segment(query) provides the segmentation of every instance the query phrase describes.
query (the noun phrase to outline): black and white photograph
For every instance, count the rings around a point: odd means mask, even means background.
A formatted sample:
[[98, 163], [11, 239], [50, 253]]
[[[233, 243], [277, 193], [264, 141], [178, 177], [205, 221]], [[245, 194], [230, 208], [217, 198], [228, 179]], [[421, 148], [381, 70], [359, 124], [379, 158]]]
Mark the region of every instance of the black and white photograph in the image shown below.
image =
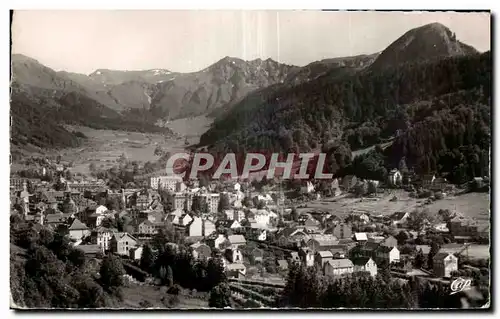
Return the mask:
[[10, 225], [10, 308], [14, 310], [62, 309], [93, 310], [306, 310], [491, 310], [492, 296], [491, 236], [492, 92], [492, 12], [486, 11], [193, 10], [22, 10], [10, 12]]

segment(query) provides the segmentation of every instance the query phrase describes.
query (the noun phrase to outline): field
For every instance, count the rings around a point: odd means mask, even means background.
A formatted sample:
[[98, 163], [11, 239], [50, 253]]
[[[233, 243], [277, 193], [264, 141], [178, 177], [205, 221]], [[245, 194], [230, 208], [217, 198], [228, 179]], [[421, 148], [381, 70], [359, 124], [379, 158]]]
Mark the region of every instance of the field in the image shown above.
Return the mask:
[[[430, 204], [425, 204], [425, 199], [417, 199], [409, 197], [407, 192], [400, 190], [389, 190], [375, 199], [363, 198], [352, 198], [342, 195], [336, 198], [330, 198], [312, 201], [306, 203], [306, 208], [299, 208], [298, 211], [307, 211], [313, 208], [327, 211], [339, 215], [346, 215], [353, 211], [364, 212], [377, 215], [389, 215], [395, 212], [404, 211], [410, 212], [418, 208], [427, 208], [432, 212], [436, 213], [441, 209], [457, 210], [465, 215], [476, 219], [485, 222], [489, 221], [489, 216], [490, 203], [489, 194], [485, 193], [471, 193], [455, 196], [450, 196], [434, 202]], [[390, 201], [395, 195], [399, 199], [396, 201]]]
[[202, 299], [189, 296], [189, 292], [185, 291], [178, 295], [178, 301], [169, 304], [168, 300], [172, 300], [175, 296], [165, 293], [165, 287], [163, 287], [140, 285], [133, 284], [123, 288], [123, 294], [124, 298], [123, 303], [121, 306], [127, 308], [143, 308], [144, 303], [147, 302], [148, 308], [158, 308], [189, 309], [197, 309], [208, 308], [208, 301]]
[[123, 153], [128, 160], [142, 162], [159, 160], [154, 154], [155, 147], [159, 146], [164, 150], [172, 153], [184, 151], [185, 146], [185, 137], [187, 137], [189, 143], [197, 143], [201, 134], [205, 131], [211, 120], [204, 117], [195, 117], [197, 118], [175, 120], [167, 125], [180, 137], [166, 137], [160, 134], [131, 132], [108, 130], [98, 130], [86, 127], [71, 127], [70, 129], [74, 131], [80, 131], [86, 135], [88, 139], [82, 147], [78, 148], [64, 149], [56, 155], [60, 155], [63, 161], [73, 162], [73, 173], [89, 174], [89, 164], [94, 163], [97, 168], [104, 169], [114, 166]]
[[178, 119], [170, 122], [166, 126], [176, 133], [182, 136], [188, 140], [189, 144], [197, 144], [201, 135], [206, 132], [213, 120], [205, 116], [198, 116], [196, 117]]
[[456, 253], [462, 251], [461, 255], [467, 256], [472, 259], [481, 259], [490, 258], [490, 254], [489, 245], [485, 245], [473, 244], [468, 247], [468, 250], [463, 250], [464, 245], [460, 244], [449, 244], [444, 246], [443, 245], [442, 250], [450, 253]]

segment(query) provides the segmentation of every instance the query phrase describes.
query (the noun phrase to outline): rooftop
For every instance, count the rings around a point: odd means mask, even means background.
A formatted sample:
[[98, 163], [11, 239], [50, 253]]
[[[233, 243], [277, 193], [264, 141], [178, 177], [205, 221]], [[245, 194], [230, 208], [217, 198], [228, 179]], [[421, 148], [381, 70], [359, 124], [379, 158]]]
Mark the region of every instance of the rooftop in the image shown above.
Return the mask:
[[79, 220], [77, 219], [75, 219], [69, 228], [69, 230], [86, 230], [89, 228]]
[[331, 265], [334, 268], [345, 268], [352, 267], [354, 266], [351, 260], [347, 259], [331, 259], [333, 260], [328, 260], [327, 263]]

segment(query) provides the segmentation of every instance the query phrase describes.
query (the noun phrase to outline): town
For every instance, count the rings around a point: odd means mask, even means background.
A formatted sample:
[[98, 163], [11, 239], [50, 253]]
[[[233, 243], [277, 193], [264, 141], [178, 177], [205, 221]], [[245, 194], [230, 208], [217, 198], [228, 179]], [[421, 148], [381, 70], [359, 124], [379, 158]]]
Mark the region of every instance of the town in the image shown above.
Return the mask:
[[[261, 290], [268, 288], [277, 293], [285, 288], [290, 269], [297, 266], [316, 269], [323, 276], [333, 278], [362, 273], [374, 278], [383, 275], [403, 282], [415, 278], [449, 287], [454, 278], [463, 277], [486, 280], [489, 276], [489, 226], [456, 210], [431, 211], [425, 208], [384, 214], [353, 209], [339, 211], [318, 207], [314, 202], [356, 199], [366, 202], [378, 201], [389, 191], [398, 191], [426, 203], [440, 200], [455, 193], [488, 190], [489, 179], [478, 177], [460, 189], [433, 175], [418, 176], [407, 170], [392, 169], [386, 181], [361, 180], [353, 176], [317, 181], [268, 179], [254, 180], [233, 180], [183, 179], [177, 176], [146, 174], [134, 176], [134, 182], [122, 188], [110, 187], [108, 181], [90, 176], [73, 176], [67, 164], [38, 159], [43, 164], [29, 177], [11, 176], [11, 231], [40, 231], [47, 229], [68, 239], [72, 247], [83, 251], [85, 258], [99, 264], [108, 253], [120, 258], [130, 282], [147, 282], [153, 285], [165, 284], [166, 270], [155, 271], [145, 260], [167, 246], [179, 252], [181, 246], [186, 248], [192, 261], [219, 259], [233, 299], [239, 300], [240, 305], [262, 307], [273, 306], [273, 298], [263, 296]], [[469, 258], [469, 251], [480, 249], [487, 252], [479, 258]], [[182, 283], [174, 270], [173, 281]], [[388, 202], [398, 202], [396, 195]]]
[[492, 89], [491, 10], [408, 12], [365, 10], [230, 10], [11, 10], [10, 92], [10, 305], [12, 309], [223, 310], [307, 310], [493, 310], [492, 274]]

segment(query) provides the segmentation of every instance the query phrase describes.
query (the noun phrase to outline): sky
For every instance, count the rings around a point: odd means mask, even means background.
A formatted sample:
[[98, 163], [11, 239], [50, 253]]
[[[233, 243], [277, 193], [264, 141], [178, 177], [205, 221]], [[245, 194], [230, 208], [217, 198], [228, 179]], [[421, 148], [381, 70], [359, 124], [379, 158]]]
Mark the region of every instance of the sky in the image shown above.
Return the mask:
[[54, 69], [88, 74], [98, 69], [138, 70], [162, 68], [178, 72], [192, 72], [201, 70], [226, 56], [237, 57], [246, 60], [271, 58], [279, 62], [301, 66], [321, 59], [379, 52], [407, 31], [413, 28], [434, 22], [440, 22], [455, 32], [457, 39], [473, 46], [481, 52], [490, 50], [490, 13], [424, 12], [332, 12], [310, 11], [175, 11], [171, 10], [137, 11], [56, 11], [42, 10], [38, 11], [15, 11], [12, 24], [12, 52], [29, 56]]

